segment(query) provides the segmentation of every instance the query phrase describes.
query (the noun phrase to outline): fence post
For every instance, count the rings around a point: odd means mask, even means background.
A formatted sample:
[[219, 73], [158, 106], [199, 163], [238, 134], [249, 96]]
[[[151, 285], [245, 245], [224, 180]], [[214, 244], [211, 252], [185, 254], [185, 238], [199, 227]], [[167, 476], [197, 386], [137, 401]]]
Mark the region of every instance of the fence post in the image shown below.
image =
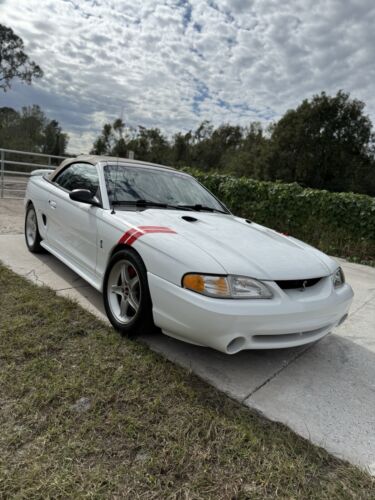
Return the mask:
[[1, 152], [1, 156], [0, 175], [0, 181], [1, 187], [0, 185], [1, 191], [1, 195], [0, 197], [3, 198], [4, 196], [4, 179], [5, 161], [5, 153], [2, 149]]

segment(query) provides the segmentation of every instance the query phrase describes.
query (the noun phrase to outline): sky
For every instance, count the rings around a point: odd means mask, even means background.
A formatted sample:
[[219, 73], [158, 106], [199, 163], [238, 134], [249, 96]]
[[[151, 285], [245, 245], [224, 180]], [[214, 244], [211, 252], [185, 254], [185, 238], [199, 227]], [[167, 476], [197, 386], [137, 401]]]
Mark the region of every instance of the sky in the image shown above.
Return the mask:
[[12, 28], [24, 40], [26, 53], [44, 69], [44, 77], [32, 85], [14, 84], [11, 90], [0, 95], [0, 106], [11, 106], [19, 110], [23, 105], [39, 104], [51, 120], [56, 118], [70, 137], [68, 151], [75, 153], [87, 153], [105, 122], [121, 117], [128, 126], [158, 127], [167, 135], [196, 128], [202, 120], [210, 120], [215, 125], [226, 123], [245, 125], [257, 120], [265, 124], [279, 119], [287, 109], [296, 107], [302, 100], [323, 91], [334, 95], [340, 88], [366, 103], [365, 111], [375, 123], [375, 0], [72, 0], [0, 0], [0, 22]]

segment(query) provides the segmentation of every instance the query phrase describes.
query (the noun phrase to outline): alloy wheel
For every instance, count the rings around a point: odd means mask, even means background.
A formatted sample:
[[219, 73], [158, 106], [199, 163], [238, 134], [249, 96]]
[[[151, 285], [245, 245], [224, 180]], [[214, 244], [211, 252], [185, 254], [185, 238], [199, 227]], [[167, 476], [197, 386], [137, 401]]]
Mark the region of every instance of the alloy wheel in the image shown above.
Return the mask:
[[117, 321], [125, 325], [134, 320], [139, 310], [141, 298], [141, 291], [139, 274], [135, 266], [129, 260], [119, 260], [113, 267], [110, 272], [107, 286], [108, 302], [112, 313], [115, 317]]

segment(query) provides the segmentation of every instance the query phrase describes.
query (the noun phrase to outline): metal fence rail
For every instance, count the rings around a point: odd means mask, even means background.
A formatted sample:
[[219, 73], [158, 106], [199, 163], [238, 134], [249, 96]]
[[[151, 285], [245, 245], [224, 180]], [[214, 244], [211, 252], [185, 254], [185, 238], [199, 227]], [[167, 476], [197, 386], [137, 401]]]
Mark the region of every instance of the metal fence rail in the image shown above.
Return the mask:
[[[23, 198], [28, 180], [28, 178], [33, 170], [40, 169], [46, 169], [55, 168], [67, 157], [52, 155], [0, 148], [0, 198], [11, 198], [18, 199]], [[39, 162], [44, 160], [44, 164]]]

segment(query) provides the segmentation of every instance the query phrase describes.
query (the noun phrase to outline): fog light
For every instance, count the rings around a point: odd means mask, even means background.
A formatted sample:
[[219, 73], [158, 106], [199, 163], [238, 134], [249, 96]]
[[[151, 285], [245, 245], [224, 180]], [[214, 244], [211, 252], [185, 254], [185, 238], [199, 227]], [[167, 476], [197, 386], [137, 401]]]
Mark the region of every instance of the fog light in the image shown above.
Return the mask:
[[245, 338], [243, 337], [236, 337], [229, 342], [226, 349], [228, 354], [234, 354], [240, 351], [243, 347], [245, 343]]

